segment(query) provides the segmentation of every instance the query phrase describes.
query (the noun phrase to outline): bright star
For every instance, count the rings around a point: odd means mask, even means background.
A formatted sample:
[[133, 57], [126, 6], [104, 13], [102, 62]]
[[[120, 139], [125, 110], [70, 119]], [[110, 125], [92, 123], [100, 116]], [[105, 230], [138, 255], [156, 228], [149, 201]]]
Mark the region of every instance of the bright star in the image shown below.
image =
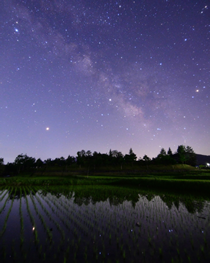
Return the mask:
[[51, 129], [48, 127], [46, 127], [46, 131], [49, 131]]

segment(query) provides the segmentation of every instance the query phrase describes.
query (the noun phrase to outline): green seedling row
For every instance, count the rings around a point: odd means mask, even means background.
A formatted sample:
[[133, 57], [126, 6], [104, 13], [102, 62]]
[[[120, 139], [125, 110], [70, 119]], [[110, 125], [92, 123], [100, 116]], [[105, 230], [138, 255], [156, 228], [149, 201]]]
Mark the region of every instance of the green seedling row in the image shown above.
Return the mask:
[[43, 225], [48, 237], [51, 242], [52, 240], [52, 234], [50, 230], [47, 226], [45, 221], [41, 213], [39, 212], [33, 197], [30, 191], [30, 197], [33, 204], [36, 212], [40, 219]]
[[[18, 253], [16, 243], [11, 242], [11, 253], [13, 261], [22, 262], [26, 261], [47, 262], [164, 262], [208, 262], [210, 255], [208, 248], [210, 243], [210, 235], [209, 213], [210, 203], [206, 200], [187, 200], [180, 198], [174, 199], [165, 195], [145, 194], [138, 193], [137, 198], [132, 199], [133, 190], [115, 188], [111, 187], [90, 187], [91, 191], [89, 195], [86, 187], [70, 188], [61, 189], [57, 191], [46, 186], [42, 188], [35, 186], [23, 186], [15, 187], [11, 186], [8, 191], [2, 190], [0, 209], [4, 211], [6, 204], [10, 204], [4, 218], [0, 235], [2, 243], [0, 255], [5, 262], [8, 256], [4, 239], [6, 242], [9, 231], [4, 231], [10, 228], [8, 218], [14, 206], [14, 199], [19, 200], [17, 220], [20, 224], [20, 235], [18, 239], [21, 247], [21, 253]], [[27, 239], [25, 224], [27, 221], [31, 223], [31, 227], [34, 228], [31, 240]], [[112, 195], [107, 198], [105, 191], [113, 191]], [[30, 220], [25, 220], [24, 215], [28, 215]]]
[[45, 213], [48, 217], [56, 226], [59, 232], [61, 233], [62, 239], [63, 241], [65, 238], [65, 234], [61, 227], [60, 226], [57, 222], [57, 221], [54, 220], [51, 214], [44, 206], [41, 200], [36, 194], [34, 190], [31, 191], [33, 192], [36, 199], [42, 208]]
[[28, 201], [28, 197], [27, 196], [25, 187], [23, 187], [24, 195], [26, 201], [27, 209], [31, 222], [34, 235], [35, 241], [36, 244], [40, 243], [39, 242], [38, 236], [37, 229], [34, 218], [33, 217], [31, 213]]
[[[12, 209], [13, 204], [16, 192], [16, 188], [12, 199], [12, 200], [11, 204], [7, 213], [6, 216], [3, 227], [0, 233], [0, 238], [1, 238], [5, 231], [7, 226], [7, 222], [11, 211]], [[5, 202], [8, 200], [7, 198]]]

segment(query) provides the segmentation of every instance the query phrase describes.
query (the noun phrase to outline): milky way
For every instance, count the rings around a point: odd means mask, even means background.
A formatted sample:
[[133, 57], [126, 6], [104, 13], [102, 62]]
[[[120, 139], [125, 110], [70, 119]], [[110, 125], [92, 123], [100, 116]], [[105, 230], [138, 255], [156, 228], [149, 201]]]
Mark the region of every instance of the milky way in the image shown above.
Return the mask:
[[208, 1], [175, 1], [169, 0], [154, 1], [100, 1], [68, 0], [36, 1], [6, 0], [1, 3], [0, 14], [0, 92], [0, 156], [6, 161], [13, 161], [18, 154], [23, 153], [33, 157], [45, 159], [71, 155], [76, 156], [77, 151], [81, 149], [107, 153], [111, 149], [127, 153], [131, 147], [139, 158], [145, 154], [154, 158], [162, 148], [176, 150], [179, 145], [190, 145], [196, 153], [210, 154], [210, 106], [209, 102], [210, 88], [210, 8]]

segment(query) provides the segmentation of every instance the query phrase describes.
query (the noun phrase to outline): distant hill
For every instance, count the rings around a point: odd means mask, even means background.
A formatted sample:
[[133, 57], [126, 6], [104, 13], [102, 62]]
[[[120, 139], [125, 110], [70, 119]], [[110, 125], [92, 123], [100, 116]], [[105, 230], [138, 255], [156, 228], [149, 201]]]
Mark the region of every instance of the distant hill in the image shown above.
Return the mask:
[[196, 165], [205, 165], [206, 163], [210, 163], [210, 156], [208, 155], [206, 155], [196, 154]]

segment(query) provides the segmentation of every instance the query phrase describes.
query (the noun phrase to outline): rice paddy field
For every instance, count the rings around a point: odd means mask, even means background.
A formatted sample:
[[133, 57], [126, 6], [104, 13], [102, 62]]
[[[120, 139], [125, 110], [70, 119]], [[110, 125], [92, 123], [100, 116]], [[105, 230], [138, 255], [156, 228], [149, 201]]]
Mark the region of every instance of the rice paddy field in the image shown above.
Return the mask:
[[210, 262], [210, 218], [209, 214], [210, 208], [210, 200], [188, 197], [150, 193], [134, 189], [112, 186], [71, 186], [67, 187], [29, 186], [1, 186], [0, 191], [0, 254], [1, 262]]

